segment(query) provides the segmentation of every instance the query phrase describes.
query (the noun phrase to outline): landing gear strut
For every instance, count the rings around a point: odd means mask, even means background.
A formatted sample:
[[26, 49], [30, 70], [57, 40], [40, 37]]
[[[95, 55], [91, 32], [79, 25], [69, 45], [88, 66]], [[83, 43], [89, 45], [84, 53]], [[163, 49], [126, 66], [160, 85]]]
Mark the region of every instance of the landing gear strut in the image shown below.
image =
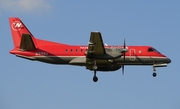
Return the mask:
[[156, 67], [154, 65], [153, 68], [153, 77], [156, 77], [157, 75], [156, 71]]
[[96, 70], [97, 70], [96, 60], [94, 60], [94, 62], [93, 69]]
[[93, 81], [96, 82], [98, 81], [98, 77], [96, 75], [97, 65], [96, 64], [96, 60], [94, 60], [93, 71], [94, 69], [94, 74]]
[[96, 70], [94, 70], [94, 74], [93, 81], [96, 82], [98, 81], [98, 77], [96, 75]]

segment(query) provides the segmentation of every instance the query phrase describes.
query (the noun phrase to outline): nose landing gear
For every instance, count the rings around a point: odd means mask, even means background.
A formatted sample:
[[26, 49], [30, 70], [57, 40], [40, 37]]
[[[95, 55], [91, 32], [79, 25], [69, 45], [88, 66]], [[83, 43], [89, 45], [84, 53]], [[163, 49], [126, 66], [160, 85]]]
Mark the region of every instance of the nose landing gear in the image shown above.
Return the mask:
[[156, 67], [154, 65], [153, 68], [153, 77], [156, 77], [157, 75], [156, 71]]
[[156, 77], [157, 75], [157, 73], [153, 73], [153, 77]]

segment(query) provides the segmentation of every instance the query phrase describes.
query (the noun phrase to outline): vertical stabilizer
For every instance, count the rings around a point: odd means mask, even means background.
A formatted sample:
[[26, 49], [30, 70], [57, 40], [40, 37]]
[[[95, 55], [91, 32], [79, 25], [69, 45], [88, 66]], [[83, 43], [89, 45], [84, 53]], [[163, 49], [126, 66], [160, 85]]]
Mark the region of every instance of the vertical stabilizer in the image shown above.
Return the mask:
[[30, 36], [28, 36], [30, 40], [31, 38], [31, 42], [35, 45], [35, 38], [33, 36], [24, 24], [19, 18], [9, 18], [10, 27], [12, 35], [14, 46], [14, 48], [20, 48], [21, 45], [22, 47], [22, 43], [25, 44], [22, 42], [20, 41], [23, 41], [24, 39], [23, 37], [23, 40], [22, 39], [22, 38], [24, 35], [22, 34], [28, 34], [25, 36], [29, 35]]

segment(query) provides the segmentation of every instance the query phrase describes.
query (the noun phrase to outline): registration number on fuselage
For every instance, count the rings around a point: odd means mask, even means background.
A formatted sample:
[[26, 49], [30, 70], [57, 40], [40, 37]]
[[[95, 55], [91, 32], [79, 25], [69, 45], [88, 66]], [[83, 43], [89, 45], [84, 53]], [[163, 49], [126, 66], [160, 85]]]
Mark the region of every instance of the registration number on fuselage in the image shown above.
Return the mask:
[[49, 54], [46, 52], [36, 52], [36, 54], [34, 55], [39, 56], [47, 56]]

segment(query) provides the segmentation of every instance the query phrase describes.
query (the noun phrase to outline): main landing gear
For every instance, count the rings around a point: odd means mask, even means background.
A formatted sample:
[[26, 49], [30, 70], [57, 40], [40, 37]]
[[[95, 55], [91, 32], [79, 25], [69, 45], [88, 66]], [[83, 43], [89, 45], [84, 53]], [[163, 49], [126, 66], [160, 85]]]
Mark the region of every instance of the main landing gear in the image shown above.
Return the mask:
[[98, 77], [96, 75], [96, 70], [94, 70], [94, 74], [93, 81], [96, 82], [98, 81]]
[[97, 65], [96, 64], [96, 60], [94, 60], [93, 71], [94, 69], [94, 74], [93, 81], [96, 82], [98, 81], [98, 77], [96, 75]]
[[157, 75], [156, 71], [156, 67], [154, 65], [153, 68], [153, 77], [156, 77]]

